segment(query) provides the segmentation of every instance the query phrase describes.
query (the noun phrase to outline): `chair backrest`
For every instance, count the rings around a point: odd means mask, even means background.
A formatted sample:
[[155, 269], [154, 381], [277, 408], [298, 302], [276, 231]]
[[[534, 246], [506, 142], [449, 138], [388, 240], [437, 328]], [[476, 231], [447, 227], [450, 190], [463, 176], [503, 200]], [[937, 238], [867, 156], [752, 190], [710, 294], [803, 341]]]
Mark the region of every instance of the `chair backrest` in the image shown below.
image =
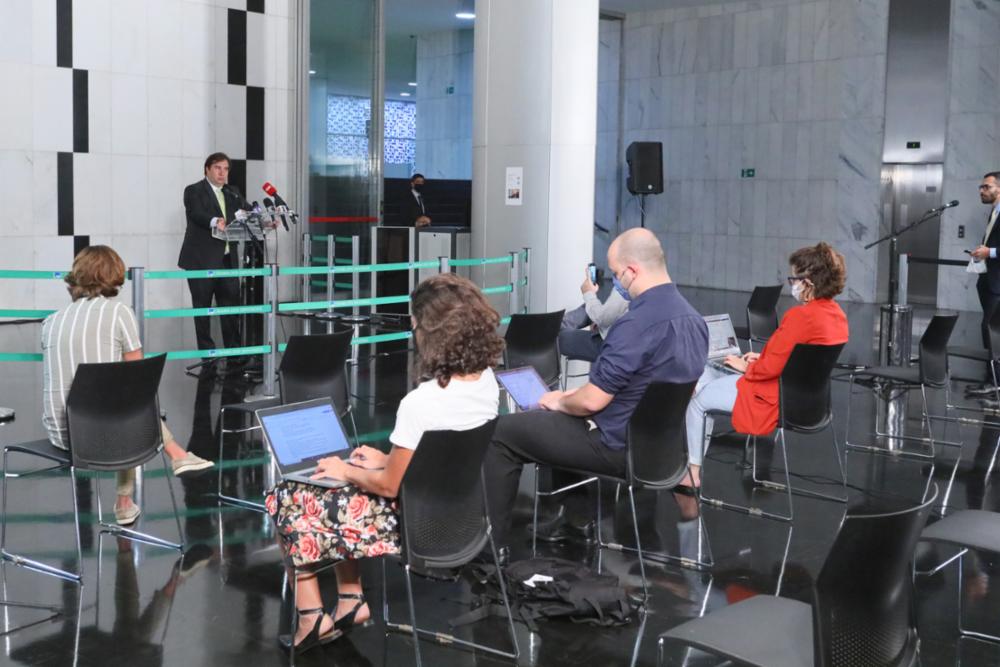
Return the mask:
[[752, 293], [747, 306], [747, 326], [751, 338], [762, 339], [769, 338], [778, 327], [777, 304], [782, 291], [782, 284], [771, 286], [756, 286]]
[[507, 368], [533, 366], [546, 384], [551, 386], [559, 379], [560, 365], [557, 341], [564, 310], [547, 313], [529, 314], [513, 314], [505, 334], [506, 347], [504, 353], [504, 361]]
[[698, 381], [680, 384], [661, 382], [650, 383], [639, 402], [629, 421], [627, 428], [627, 463], [630, 480], [637, 485], [656, 489], [676, 487], [687, 472], [688, 454], [685, 413]]
[[496, 425], [496, 418], [476, 428], [463, 431], [429, 431], [424, 433], [402, 480], [399, 496], [404, 561], [417, 567], [448, 568], [464, 565], [482, 551], [488, 539], [485, 497], [482, 479], [482, 464]]
[[830, 376], [844, 345], [796, 344], [781, 374], [779, 381], [779, 426], [798, 432], [814, 432], [825, 428], [831, 419], [831, 397]]
[[1000, 308], [995, 308], [988, 322], [988, 337], [990, 356], [995, 360], [1000, 354]]
[[908, 664], [917, 642], [911, 603], [912, 572], [910, 564], [916, 544], [937, 496], [936, 484], [932, 497], [920, 505], [893, 512], [876, 513], [853, 510], [846, 515], [816, 581], [813, 611], [815, 665], [823, 667], [855, 666], [878, 667]]
[[938, 313], [933, 316], [919, 342], [919, 366], [921, 382], [926, 385], [936, 387], [943, 387], [948, 381], [948, 370], [947, 345], [957, 320], [957, 313]]
[[73, 465], [79, 468], [98, 470], [121, 470], [138, 466], [154, 457], [162, 446], [161, 424], [157, 393], [165, 362], [165, 355], [157, 355], [142, 360], [104, 363], [84, 363], [77, 367], [66, 403], [70, 448]]
[[353, 331], [347, 330], [328, 334], [308, 335], [296, 335], [290, 337], [279, 367], [279, 376], [282, 402], [288, 404], [329, 396], [340, 414], [344, 414], [350, 406], [345, 364], [349, 355]]

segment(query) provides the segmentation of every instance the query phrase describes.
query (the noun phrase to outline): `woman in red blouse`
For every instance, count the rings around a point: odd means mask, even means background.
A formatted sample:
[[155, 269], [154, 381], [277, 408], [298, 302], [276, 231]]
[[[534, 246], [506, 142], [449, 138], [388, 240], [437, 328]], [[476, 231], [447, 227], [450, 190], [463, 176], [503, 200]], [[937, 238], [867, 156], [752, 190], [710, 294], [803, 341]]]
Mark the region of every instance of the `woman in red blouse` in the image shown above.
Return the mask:
[[[707, 367], [700, 380], [688, 408], [686, 417], [689, 455], [693, 479], [689, 480], [695, 487], [700, 486], [700, 469], [702, 462], [702, 442], [706, 435], [703, 418], [707, 410], [731, 411], [733, 428], [740, 433], [752, 435], [768, 435], [777, 427], [779, 377], [795, 345], [799, 343], [829, 345], [844, 343], [848, 340], [848, 325], [846, 315], [833, 298], [843, 291], [846, 275], [844, 257], [829, 245], [822, 243], [797, 250], [789, 257], [790, 273], [788, 280], [793, 295], [800, 304], [787, 311], [776, 330], [760, 353], [750, 352], [741, 356], [729, 355], [724, 363], [743, 374], [733, 374]], [[713, 423], [710, 418], [707, 424], [709, 438]]]

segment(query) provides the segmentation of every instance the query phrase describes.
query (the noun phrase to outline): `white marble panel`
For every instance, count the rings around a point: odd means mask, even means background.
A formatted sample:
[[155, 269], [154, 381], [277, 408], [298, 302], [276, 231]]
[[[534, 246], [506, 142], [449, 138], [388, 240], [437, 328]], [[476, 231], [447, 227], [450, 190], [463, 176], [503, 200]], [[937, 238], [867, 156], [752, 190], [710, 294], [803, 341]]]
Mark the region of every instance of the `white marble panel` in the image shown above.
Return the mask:
[[57, 234], [57, 153], [47, 151], [32, 151], [31, 156], [32, 169], [31, 190], [32, 200], [30, 222], [32, 228], [30, 233], [41, 236]]
[[275, 64], [277, 54], [269, 50], [269, 38], [272, 33], [272, 22], [281, 19], [268, 19], [265, 15], [252, 12], [247, 12], [247, 55], [246, 72], [248, 85], [262, 87], [271, 84], [275, 81]]
[[[39, 150], [71, 151], [73, 144], [72, 103], [72, 73], [69, 69], [35, 66], [31, 74], [32, 92], [31, 101], [33, 148]], [[10, 147], [21, 146], [21, 140], [15, 140]], [[20, 74], [21, 66], [12, 66]], [[13, 117], [20, 121], [20, 114]]]
[[3, 63], [0, 67], [0, 91], [26, 91], [28, 99], [21, 103], [15, 104], [7, 102], [0, 103], [0, 147], [13, 150], [27, 150], [32, 148], [33, 128], [32, 105], [29, 101], [33, 82], [33, 66], [14, 63]]
[[[110, 234], [112, 230], [110, 212], [108, 206], [108, 185], [111, 180], [111, 165], [110, 156], [106, 154], [91, 154], [78, 153], [73, 156], [74, 233], [78, 235], [89, 235]], [[136, 210], [135, 225], [143, 225], [142, 213]]]
[[30, 51], [32, 64], [41, 65], [56, 66], [56, 4], [54, 0], [43, 1], [31, 0], [31, 17], [30, 24], [24, 24], [24, 32], [30, 35]]
[[110, 0], [89, 0], [85, 7], [79, 7], [72, 14], [72, 60], [74, 68], [92, 70], [109, 70], [111, 66], [111, 39], [109, 39], [109, 28], [112, 20]]
[[185, 34], [189, 32], [200, 32], [206, 28], [201, 24], [183, 25], [182, 11], [188, 3], [183, 3], [170, 0], [146, 0], [147, 12], [147, 40], [146, 44], [147, 60], [147, 71], [150, 76], [173, 77], [177, 76], [178, 62], [178, 45], [185, 44]]
[[234, 158], [243, 158], [246, 154], [246, 89], [242, 86], [223, 84], [215, 84], [215, 117], [216, 139], [215, 144], [218, 150], [225, 152]]
[[5, 0], [0, 7], [0, 14], [3, 18], [0, 22], [0, 64], [8, 63], [31, 64], [32, 46], [32, 2], [28, 0]]
[[3, 178], [4, 194], [4, 208], [9, 211], [4, 224], [3, 237], [31, 235], [39, 232], [33, 216], [32, 187], [33, 174], [32, 159], [33, 153], [25, 150], [0, 150], [0, 174]]
[[184, 82], [178, 79], [149, 78], [148, 83], [148, 151], [150, 155], [169, 156], [181, 156], [183, 146], [183, 115], [178, 113], [177, 102], [183, 99], [183, 90]]
[[215, 149], [215, 84], [191, 81], [184, 81], [182, 86], [181, 109], [181, 146], [182, 154], [187, 157], [206, 156]]
[[149, 148], [148, 139], [149, 132], [148, 121], [148, 84], [152, 79], [135, 75], [111, 74], [111, 144], [113, 153], [140, 155], [147, 154]]
[[[180, 79], [208, 82], [217, 80], [217, 61], [220, 42], [222, 47], [222, 55], [225, 56], [226, 31], [226, 22], [219, 23], [220, 17], [224, 20], [225, 14], [212, 6], [187, 3], [182, 3], [180, 13], [181, 21], [184, 26], [181, 37], [181, 48], [179, 53], [174, 49], [175, 60], [180, 55]], [[225, 65], [223, 65], [221, 81], [225, 81]], [[173, 76], [178, 76], [175, 65]]]
[[146, 233], [150, 231], [149, 220], [160, 213], [149, 208], [149, 190], [147, 160], [147, 156], [112, 155], [111, 159], [110, 190], [110, 198], [105, 200], [106, 213], [110, 216], [111, 225], [110, 232], [116, 235]]
[[111, 128], [112, 118], [111, 110], [112, 102], [111, 73], [106, 71], [89, 71], [88, 76], [88, 148], [91, 153], [110, 153], [112, 149], [112, 132]]
[[987, 114], [968, 113], [968, 114], [950, 114], [946, 142], [945, 179], [956, 180], [978, 178], [988, 169], [992, 169], [997, 161], [999, 143], [995, 115]]
[[[131, 74], [145, 74], [147, 67], [147, 3], [130, 0], [110, 0], [110, 68], [112, 72]], [[102, 26], [99, 34], [103, 37], [107, 37]]]
[[202, 177], [202, 172], [200, 168], [194, 173], [186, 172], [184, 161], [177, 157], [149, 156], [147, 164], [148, 174], [147, 225], [149, 232], [153, 234], [182, 233], [185, 227], [185, 221], [183, 203], [183, 191], [186, 186]]

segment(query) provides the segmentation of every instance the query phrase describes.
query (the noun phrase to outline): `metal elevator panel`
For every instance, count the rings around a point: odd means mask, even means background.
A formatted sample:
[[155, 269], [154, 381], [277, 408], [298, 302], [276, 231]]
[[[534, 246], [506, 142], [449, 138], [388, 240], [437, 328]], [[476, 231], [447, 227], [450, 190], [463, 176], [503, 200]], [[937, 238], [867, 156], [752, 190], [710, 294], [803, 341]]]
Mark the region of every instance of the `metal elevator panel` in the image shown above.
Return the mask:
[[[897, 230], [918, 219], [927, 211], [941, 205], [941, 192], [943, 176], [943, 166], [939, 163], [926, 164], [884, 164], [882, 168], [881, 195], [883, 229]], [[939, 250], [940, 219], [936, 217], [899, 237], [899, 252], [918, 257], [937, 258]], [[933, 264], [912, 264], [908, 276], [907, 299], [909, 303], [936, 305], [938, 266]], [[879, 263], [879, 298], [885, 299], [885, 286], [888, 282], [888, 244], [883, 245]]]

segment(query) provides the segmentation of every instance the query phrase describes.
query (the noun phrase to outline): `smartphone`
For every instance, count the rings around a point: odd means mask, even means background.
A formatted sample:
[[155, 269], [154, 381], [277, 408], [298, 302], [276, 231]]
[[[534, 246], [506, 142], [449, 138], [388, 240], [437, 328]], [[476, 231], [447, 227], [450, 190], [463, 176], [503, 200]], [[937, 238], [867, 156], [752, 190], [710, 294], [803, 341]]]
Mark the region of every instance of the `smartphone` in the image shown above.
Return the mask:
[[964, 250], [962, 251], [966, 254], [970, 254], [971, 256], [971, 251], [969, 250]]
[[591, 283], [597, 284], [598, 280], [596, 264], [592, 262], [588, 264], [588, 273]]

